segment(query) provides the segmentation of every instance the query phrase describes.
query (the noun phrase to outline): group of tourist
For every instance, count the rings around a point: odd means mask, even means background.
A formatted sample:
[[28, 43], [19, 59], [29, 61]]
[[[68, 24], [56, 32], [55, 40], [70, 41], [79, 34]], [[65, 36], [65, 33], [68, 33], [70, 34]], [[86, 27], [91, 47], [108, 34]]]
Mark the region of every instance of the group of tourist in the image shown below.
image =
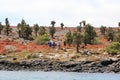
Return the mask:
[[51, 39], [48, 43], [48, 46], [54, 48], [55, 48], [56, 45], [58, 50], [59, 48], [60, 50], [60, 45], [61, 43], [59, 39], [57, 42], [56, 42], [52, 40]]
[[[48, 42], [48, 46], [54, 48], [57, 46], [58, 51], [59, 50], [62, 43], [62, 41], [59, 40], [55, 41], [52, 40], [52, 39]], [[64, 45], [65, 47], [66, 45], [66, 41], [63, 42]]]

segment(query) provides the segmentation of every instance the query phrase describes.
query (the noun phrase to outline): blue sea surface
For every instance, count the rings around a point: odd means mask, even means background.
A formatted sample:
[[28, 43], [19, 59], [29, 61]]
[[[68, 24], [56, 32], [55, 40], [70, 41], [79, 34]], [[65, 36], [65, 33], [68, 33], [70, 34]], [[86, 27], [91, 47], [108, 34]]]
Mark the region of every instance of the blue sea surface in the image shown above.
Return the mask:
[[32, 71], [34, 72], [30, 71], [0, 71], [0, 80], [120, 80], [120, 74], [108, 73], [83, 73], [69, 72], [45, 72], [37, 71], [39, 72], [35, 71], [36, 72]]

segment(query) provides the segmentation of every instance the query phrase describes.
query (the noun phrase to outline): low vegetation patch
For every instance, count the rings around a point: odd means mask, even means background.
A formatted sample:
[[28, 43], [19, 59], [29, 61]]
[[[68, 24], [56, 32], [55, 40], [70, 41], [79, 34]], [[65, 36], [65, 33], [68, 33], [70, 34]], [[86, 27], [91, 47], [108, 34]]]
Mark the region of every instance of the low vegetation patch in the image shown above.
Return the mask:
[[43, 45], [44, 44], [48, 44], [46, 43], [50, 40], [47, 34], [43, 35], [40, 35], [35, 39], [35, 43], [38, 44]]
[[29, 54], [29, 56], [28, 54], [26, 58], [29, 59], [35, 58], [39, 58], [39, 55], [37, 54]]
[[113, 55], [118, 53], [120, 50], [120, 43], [118, 42], [113, 42], [108, 46], [107, 45], [106, 50], [108, 53]]
[[93, 43], [94, 44], [101, 44], [102, 43], [98, 37], [95, 37]]

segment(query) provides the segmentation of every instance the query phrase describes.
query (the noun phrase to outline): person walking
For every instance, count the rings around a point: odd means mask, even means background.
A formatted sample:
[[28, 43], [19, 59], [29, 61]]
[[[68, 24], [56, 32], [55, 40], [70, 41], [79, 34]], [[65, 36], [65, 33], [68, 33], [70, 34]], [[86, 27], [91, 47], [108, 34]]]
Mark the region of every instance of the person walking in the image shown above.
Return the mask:
[[60, 41], [58, 39], [57, 44], [57, 48], [59, 51], [60, 47]]
[[49, 40], [48, 45], [50, 48], [51, 46], [51, 42]]
[[52, 40], [50, 40], [51, 44], [52, 49], [53, 47], [53, 45], [54, 41]]
[[66, 48], [66, 40], [64, 40], [63, 43], [65, 50]]

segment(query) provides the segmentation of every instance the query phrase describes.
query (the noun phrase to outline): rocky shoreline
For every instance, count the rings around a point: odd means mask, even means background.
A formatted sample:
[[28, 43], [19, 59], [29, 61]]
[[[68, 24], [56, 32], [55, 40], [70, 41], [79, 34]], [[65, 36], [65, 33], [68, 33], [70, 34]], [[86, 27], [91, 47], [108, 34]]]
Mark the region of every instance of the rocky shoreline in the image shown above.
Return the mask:
[[78, 62], [72, 61], [62, 61], [64, 62], [59, 61], [43, 60], [33, 60], [29, 61], [13, 62], [5, 60], [0, 61], [0, 70], [15, 71], [55, 71], [70, 72], [80, 72], [95, 73], [120, 73], [120, 59], [115, 60], [109, 59], [108, 60], [96, 61], [82, 61]]

